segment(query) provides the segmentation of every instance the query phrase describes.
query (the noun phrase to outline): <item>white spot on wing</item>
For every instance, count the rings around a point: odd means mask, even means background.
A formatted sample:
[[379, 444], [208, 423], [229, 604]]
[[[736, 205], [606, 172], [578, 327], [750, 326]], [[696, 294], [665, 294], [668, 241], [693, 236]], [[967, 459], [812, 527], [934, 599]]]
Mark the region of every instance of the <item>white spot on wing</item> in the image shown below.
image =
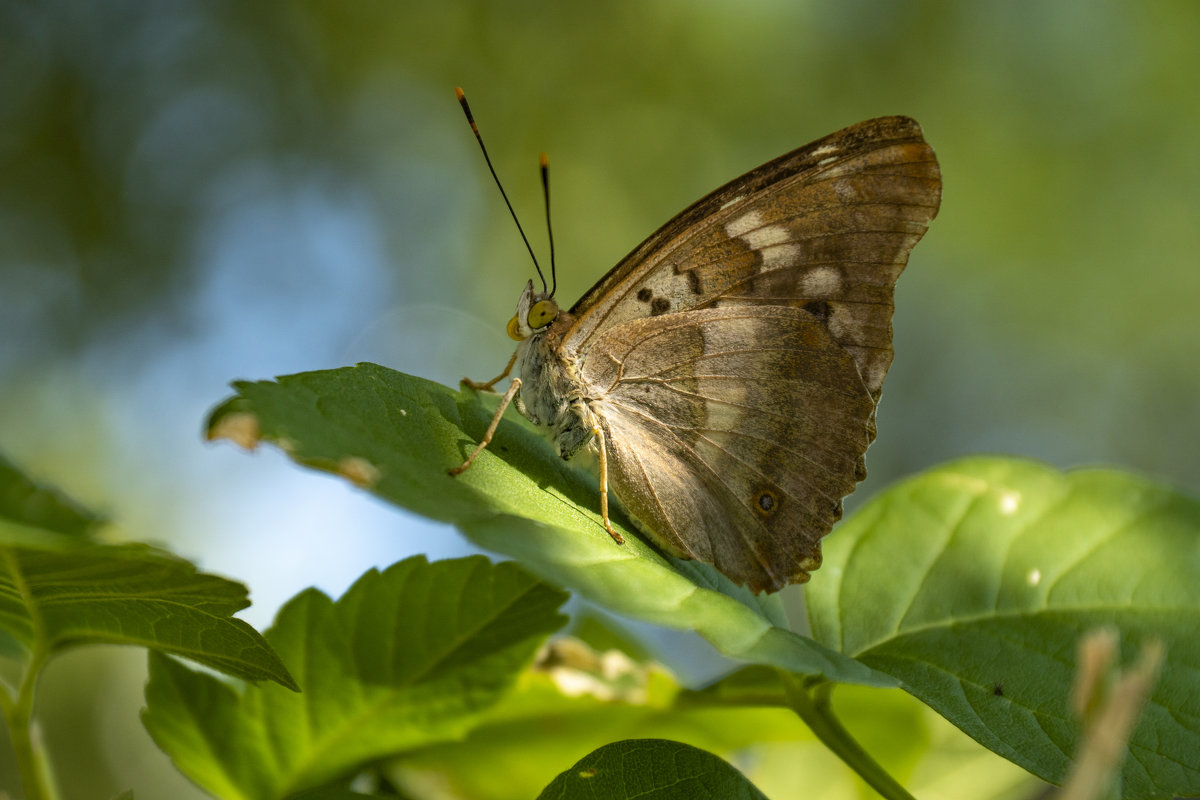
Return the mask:
[[719, 210], [723, 210], [732, 206], [744, 199], [745, 195], [738, 195], [720, 206]]
[[794, 244], [781, 244], [763, 248], [760, 252], [762, 259], [762, 266], [761, 271], [783, 268], [796, 264], [800, 259], [802, 249], [800, 245]]
[[747, 213], [731, 221], [725, 225], [725, 230], [728, 236], [732, 238], [742, 238], [746, 233], [762, 227], [762, 216], [761, 212], [755, 210]]
[[821, 157], [839, 153], [840, 151], [838, 146], [830, 144], [826, 144], [814, 150], [812, 155], [819, 158]]
[[836, 295], [841, 291], [842, 285], [841, 273], [834, 267], [818, 267], [805, 274], [802, 279], [802, 288], [805, 294], [812, 298], [824, 298]]
[[883, 382], [886, 375], [886, 367], [885, 363], [879, 360], [873, 360], [859, 367], [863, 373], [864, 381], [868, 387], [873, 392], [878, 392], [881, 388]]
[[848, 204], [856, 204], [860, 202], [864, 199], [862, 193], [857, 185], [852, 180], [837, 180], [834, 185], [835, 192], [840, 202]]
[[760, 253], [763, 272], [795, 264], [800, 255], [800, 246], [792, 241], [791, 232], [783, 225], [764, 225], [761, 211], [751, 211], [727, 223], [724, 230], [732, 238], [738, 238], [745, 242], [748, 247]]
[[753, 250], [760, 250], [789, 242], [791, 238], [789, 232], [785, 227], [777, 225], [767, 225], [743, 234], [740, 238], [748, 244]]

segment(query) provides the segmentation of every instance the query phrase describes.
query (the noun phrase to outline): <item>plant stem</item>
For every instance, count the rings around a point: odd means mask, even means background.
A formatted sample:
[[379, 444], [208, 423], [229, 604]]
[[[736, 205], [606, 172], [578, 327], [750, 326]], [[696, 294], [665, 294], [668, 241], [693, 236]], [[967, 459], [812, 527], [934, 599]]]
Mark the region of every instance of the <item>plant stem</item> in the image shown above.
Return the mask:
[[5, 690], [0, 693], [0, 707], [8, 721], [15, 756], [26, 800], [57, 800], [58, 794], [53, 780], [47, 755], [33, 723], [33, 711], [36, 687], [42, 671], [50, 655], [49, 645], [44, 623], [20, 565], [12, 553], [4, 553], [4, 566], [29, 611], [33, 632], [30, 659], [25, 668], [15, 699]]
[[33, 722], [33, 709], [36, 684], [47, 655], [39, 648], [34, 654], [23, 677], [15, 702], [5, 691], [2, 703], [3, 709], [8, 720], [13, 748], [25, 795], [28, 800], [56, 800], [58, 796], [52, 776], [47, 756]]
[[785, 685], [789, 706], [809, 727], [820, 741], [836, 754], [868, 784], [887, 800], [915, 800], [910, 794], [866, 752], [842, 725], [833, 712], [830, 700], [832, 685], [824, 681], [811, 689], [802, 678], [786, 673], [781, 673]]

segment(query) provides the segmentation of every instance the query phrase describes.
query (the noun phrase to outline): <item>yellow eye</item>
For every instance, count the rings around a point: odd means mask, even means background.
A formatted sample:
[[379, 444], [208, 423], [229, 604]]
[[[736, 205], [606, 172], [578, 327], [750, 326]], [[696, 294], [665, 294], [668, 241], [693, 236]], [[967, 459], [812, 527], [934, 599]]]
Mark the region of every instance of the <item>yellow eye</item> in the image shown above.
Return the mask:
[[556, 303], [551, 299], [544, 299], [534, 304], [530, 310], [528, 317], [528, 323], [531, 328], [537, 330], [551, 323], [558, 316], [558, 308]]
[[507, 333], [511, 339], [518, 341], [522, 341], [525, 337], [520, 333], [518, 317], [514, 315], [507, 324]]

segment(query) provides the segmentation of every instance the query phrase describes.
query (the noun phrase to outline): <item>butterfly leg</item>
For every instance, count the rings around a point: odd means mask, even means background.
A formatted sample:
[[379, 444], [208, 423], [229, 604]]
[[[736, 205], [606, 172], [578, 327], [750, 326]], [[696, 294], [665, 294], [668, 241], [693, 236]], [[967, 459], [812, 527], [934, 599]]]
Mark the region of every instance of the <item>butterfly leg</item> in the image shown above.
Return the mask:
[[602, 518], [605, 529], [617, 544], [623, 545], [625, 541], [622, 535], [613, 528], [610, 521], [608, 507], [608, 477], [606, 443], [604, 432], [599, 425], [594, 425], [591, 430], [597, 444], [598, 455], [600, 491], [600, 499]]
[[515, 350], [502, 373], [489, 381], [484, 383], [477, 382], [465, 377], [460, 381], [461, 384], [476, 391], [492, 391], [495, 385], [509, 376], [517, 359], [518, 351]]
[[517, 394], [521, 385], [520, 379], [514, 378], [502, 399], [484, 435], [474, 450], [462, 464], [449, 470], [451, 476], [456, 477], [469, 468], [477, 456], [488, 446], [494, 435], [505, 410]]

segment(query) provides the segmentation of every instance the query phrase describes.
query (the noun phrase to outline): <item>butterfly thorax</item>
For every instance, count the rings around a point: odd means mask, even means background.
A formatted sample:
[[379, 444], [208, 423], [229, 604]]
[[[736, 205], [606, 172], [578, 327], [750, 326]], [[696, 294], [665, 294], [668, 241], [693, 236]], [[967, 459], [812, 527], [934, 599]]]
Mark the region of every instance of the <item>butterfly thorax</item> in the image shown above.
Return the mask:
[[521, 382], [519, 411], [535, 424], [548, 426], [563, 458], [570, 458], [591, 440], [595, 421], [585, 399], [585, 390], [574, 365], [563, 357], [558, 347], [564, 333], [573, 323], [572, 315], [562, 312], [552, 324], [521, 342], [518, 348], [517, 365]]

